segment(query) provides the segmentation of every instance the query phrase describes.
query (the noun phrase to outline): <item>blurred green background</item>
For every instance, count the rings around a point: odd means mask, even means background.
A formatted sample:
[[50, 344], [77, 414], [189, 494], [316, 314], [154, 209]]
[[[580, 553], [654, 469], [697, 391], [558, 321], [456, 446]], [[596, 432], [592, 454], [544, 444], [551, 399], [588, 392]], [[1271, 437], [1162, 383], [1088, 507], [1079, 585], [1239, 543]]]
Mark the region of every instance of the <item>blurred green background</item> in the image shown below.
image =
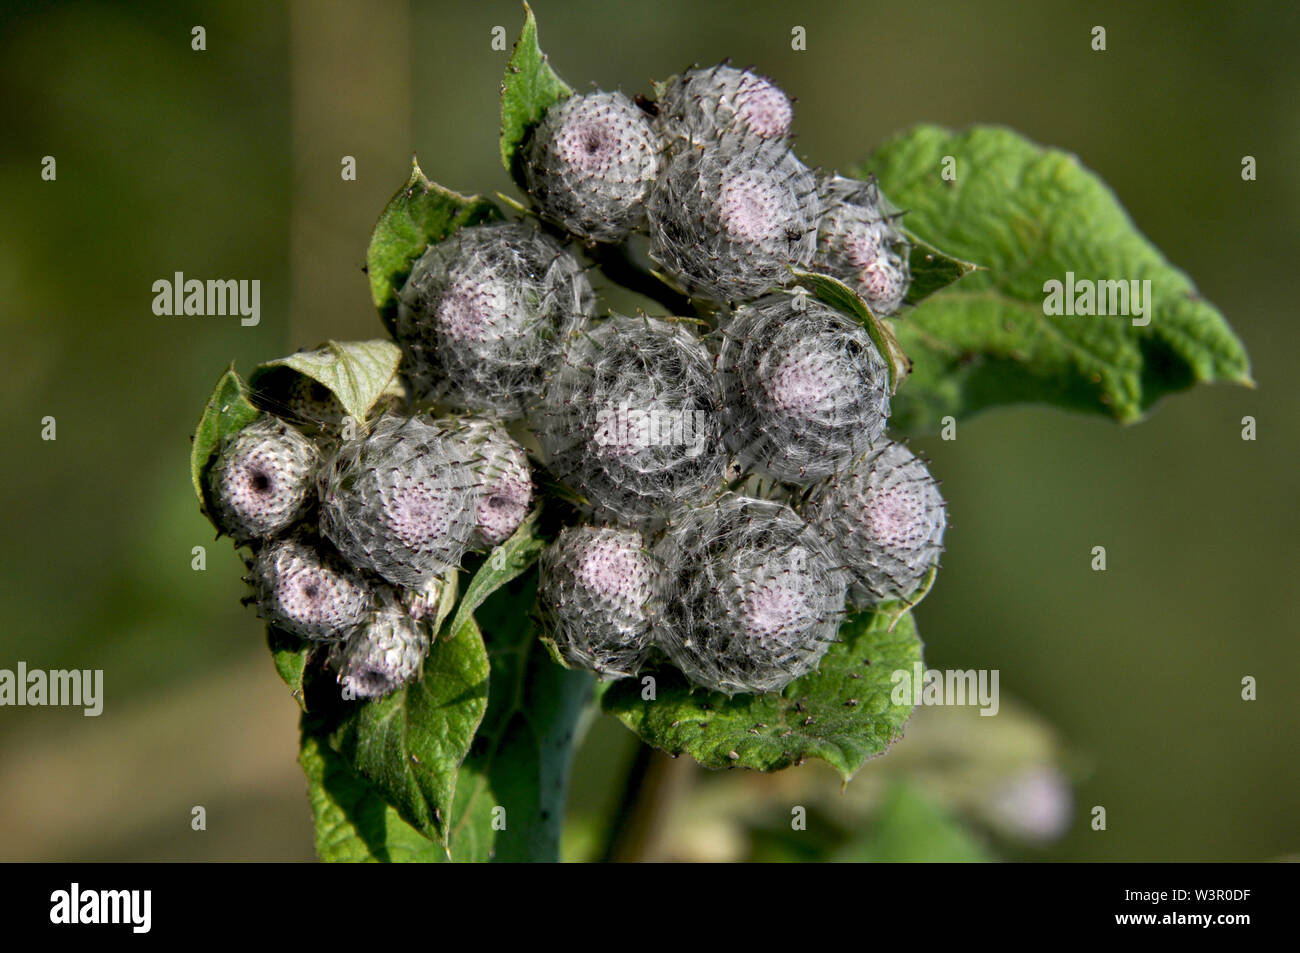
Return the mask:
[[[754, 64], [797, 97], [798, 151], [813, 165], [850, 167], [881, 140], [917, 122], [998, 122], [1075, 153], [1114, 187], [1142, 230], [1224, 310], [1251, 352], [1260, 389], [1205, 388], [1169, 399], [1135, 428], [1030, 407], [996, 411], [960, 425], [956, 441], [921, 438], [951, 505], [945, 572], [917, 616], [932, 667], [1000, 669], [1003, 714], [924, 709], [892, 755], [868, 765], [846, 792], [817, 764], [765, 778], [652, 760], [642, 765], [662, 799], [637, 856], [715, 859], [946, 856], [1102, 860], [1255, 860], [1289, 855], [1300, 842], [1296, 633], [1297, 259], [1300, 16], [1293, 4], [752, 2], [537, 0], [542, 46], [569, 82], [636, 91], [694, 61]], [[516, 36], [522, 17], [518, 3], [182, 2], [11, 3], [0, 14], [0, 312], [3, 316], [4, 547], [0, 668], [104, 668], [106, 703], [99, 719], [68, 709], [0, 709], [0, 859], [311, 859], [311, 824], [296, 756], [296, 709], [272, 670], [228, 541], [215, 543], [187, 484], [188, 436], [211, 386], [232, 358], [242, 369], [326, 338], [381, 335], [361, 266], [373, 219], [407, 174], [413, 150], [431, 177], [461, 191], [512, 191], [496, 148], [498, 85], [507, 54], [490, 48], [495, 25]], [[601, 856], [636, 743], [620, 726], [598, 718], [578, 756], [566, 857]], [[155, 317], [151, 284], [178, 271], [194, 277], [262, 280], [262, 323], [244, 329], [234, 317]], [[791, 804], [808, 806], [809, 831], [790, 834]], [[1109, 571], [1089, 571], [1092, 546], [1107, 546]], [[1241, 156], [1257, 157], [1258, 181], [1241, 181]], [[1240, 440], [1242, 416], [1258, 418], [1258, 441]], [[1258, 701], [1239, 699], [1244, 675], [1258, 678]], [[207, 808], [207, 831], [190, 830], [191, 806]], [[342, 156], [357, 158], [357, 182], [340, 180]], [[1108, 50], [1090, 50], [1092, 26], [1106, 26]], [[1089, 829], [1092, 806], [1107, 808], [1107, 831]], [[208, 546], [206, 572], [191, 569], [193, 546]], [[790, 50], [793, 26], [806, 27], [807, 52]], [[57, 418], [57, 441], [39, 439], [44, 416]], [[43, 156], [57, 158], [57, 181], [41, 181]], [[206, 51], [191, 50], [192, 26], [206, 28]]]

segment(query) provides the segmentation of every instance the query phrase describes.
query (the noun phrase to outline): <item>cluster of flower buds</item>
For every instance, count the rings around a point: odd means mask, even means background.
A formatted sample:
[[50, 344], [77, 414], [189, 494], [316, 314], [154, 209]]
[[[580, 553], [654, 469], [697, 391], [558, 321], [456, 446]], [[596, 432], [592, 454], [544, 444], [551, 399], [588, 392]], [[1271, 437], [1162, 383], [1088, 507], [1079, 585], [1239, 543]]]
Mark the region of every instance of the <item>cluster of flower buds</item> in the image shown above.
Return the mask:
[[[327, 660], [347, 698], [364, 698], [385, 695], [418, 676], [433, 635], [427, 627], [447, 579], [468, 552], [489, 550], [516, 530], [532, 505], [533, 483], [526, 453], [499, 421], [471, 414], [384, 413], [348, 439], [324, 417], [310, 414], [323, 404], [278, 399], [267, 403], [291, 418], [303, 417], [325, 425], [314, 439], [283, 419], [266, 414], [224, 440], [207, 474], [209, 511], [222, 531], [249, 548], [251, 599], [265, 620], [290, 635], [329, 646]], [[280, 397], [309, 394], [311, 389], [295, 380]]]
[[[882, 315], [897, 312], [909, 288], [907, 237], [875, 183], [814, 174], [792, 152], [792, 102], [775, 84], [751, 71], [724, 66], [690, 70], [658, 87], [654, 103], [605, 92], [564, 97], [543, 115], [521, 150], [522, 178], [538, 216], [462, 228], [418, 257], [399, 295], [394, 327], [407, 391], [367, 422], [345, 420], [336, 400], [305, 379], [294, 384], [281, 406], [225, 442], [208, 474], [209, 509], [224, 530], [251, 548], [257, 605], [268, 621], [303, 638], [330, 643], [328, 662], [353, 697], [381, 696], [419, 675], [445, 588], [468, 552], [484, 552], [508, 539], [533, 505], [532, 451], [562, 512], [573, 516], [540, 557], [538, 607], [544, 640], [561, 663], [617, 679], [669, 660], [695, 685], [725, 693], [778, 691], [819, 665], [847, 612], [910, 597], [937, 563], [945, 524], [944, 505], [923, 462], [883, 435], [891, 406], [887, 363], [858, 321], [792, 286], [792, 269], [815, 269], [843, 279]], [[624, 242], [636, 233], [668, 282], [696, 300], [697, 317], [597, 316], [593, 290], [571, 245]]]

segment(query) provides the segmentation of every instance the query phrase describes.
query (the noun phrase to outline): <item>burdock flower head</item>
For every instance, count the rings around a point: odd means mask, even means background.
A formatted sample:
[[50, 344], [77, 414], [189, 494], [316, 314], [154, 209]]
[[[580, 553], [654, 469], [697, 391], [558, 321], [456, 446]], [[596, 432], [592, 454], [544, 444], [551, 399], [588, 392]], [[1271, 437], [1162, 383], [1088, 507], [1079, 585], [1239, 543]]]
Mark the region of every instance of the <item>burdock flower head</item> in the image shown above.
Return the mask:
[[660, 122], [668, 136], [707, 143], [727, 131], [748, 133], [762, 139], [784, 139], [789, 136], [793, 118], [793, 106], [786, 94], [771, 80], [752, 71], [721, 64], [713, 67], [692, 69], [670, 80], [661, 88], [657, 101]]
[[344, 443], [324, 471], [321, 483], [321, 530], [354, 565], [371, 570], [396, 585], [418, 588], [460, 563], [476, 531], [481, 488], [468, 447], [444, 427], [419, 417], [389, 415], [379, 418], [371, 432]]
[[742, 467], [798, 484], [807, 484], [830, 474], [881, 437], [889, 411], [887, 366], [862, 326], [810, 296], [778, 293], [741, 307], [719, 333], [721, 341], [717, 366], [724, 402], [725, 436]]
[[315, 446], [295, 428], [272, 417], [264, 416], [225, 440], [208, 474], [209, 495], [215, 520], [221, 528], [238, 542], [271, 536], [293, 525], [314, 500], [314, 481], [319, 460]]
[[725, 693], [779, 691], [794, 679], [814, 669], [832, 642], [844, 616], [847, 579], [825, 540], [788, 507], [774, 501], [728, 496], [711, 505], [683, 511], [672, 520], [654, 551], [664, 567], [664, 611], [656, 631], [659, 644], [691, 682]]
[[658, 614], [658, 566], [639, 531], [624, 528], [582, 526], [565, 528], [540, 558], [539, 605], [545, 638], [566, 666], [588, 670], [604, 678], [620, 678], [637, 673], [651, 645], [653, 624]]
[[651, 255], [689, 294], [721, 302], [750, 298], [789, 280], [789, 266], [806, 266], [814, 254], [820, 205], [812, 172], [780, 141], [728, 133], [712, 144], [680, 146], [652, 193], [649, 208]]
[[887, 600], [911, 597], [940, 556], [946, 523], [945, 504], [924, 462], [899, 443], [886, 440], [855, 461], [845, 471], [815, 486], [803, 510], [804, 516], [832, 542], [838, 556], [852, 575], [849, 603], [863, 609]]
[[289, 633], [311, 640], [337, 641], [348, 637], [356, 626], [364, 621], [371, 605], [371, 589], [355, 571], [310, 533], [301, 530], [290, 537], [269, 543], [260, 550], [253, 564], [251, 579], [260, 616]]
[[646, 115], [631, 100], [617, 91], [568, 96], [550, 108], [532, 134], [524, 167], [527, 188], [545, 217], [562, 225], [571, 233], [593, 241], [618, 242], [644, 223], [646, 198], [658, 172], [661, 150], [658, 138]]
[[642, 526], [662, 519], [672, 510], [706, 500], [720, 491], [727, 459], [720, 425], [720, 398], [710, 356], [702, 341], [684, 324], [652, 318], [612, 316], [587, 333], [574, 336], [549, 381], [532, 421], [553, 474], [581, 495], [595, 516]]
[[511, 222], [463, 228], [445, 241], [432, 246], [418, 259], [400, 295], [395, 334], [406, 355], [405, 371], [418, 399], [441, 401], [454, 408], [494, 413], [505, 419], [520, 417], [526, 404], [538, 394], [544, 373], [565, 339], [594, 310], [594, 294], [578, 262], [556, 241], [528, 224]]

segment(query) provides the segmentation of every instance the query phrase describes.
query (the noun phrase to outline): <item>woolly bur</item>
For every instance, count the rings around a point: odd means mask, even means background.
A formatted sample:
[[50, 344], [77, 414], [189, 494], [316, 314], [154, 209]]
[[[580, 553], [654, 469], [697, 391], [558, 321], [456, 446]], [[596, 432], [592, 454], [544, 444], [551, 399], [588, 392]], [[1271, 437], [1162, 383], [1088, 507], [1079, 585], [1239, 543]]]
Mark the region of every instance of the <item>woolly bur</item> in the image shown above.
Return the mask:
[[321, 478], [321, 530], [353, 565], [371, 570], [396, 585], [418, 588], [460, 563], [476, 532], [481, 483], [474, 469], [471, 451], [444, 427], [421, 418], [386, 415], [376, 422], [371, 433], [343, 443]]
[[422, 625], [408, 615], [392, 593], [381, 596], [379, 605], [346, 641], [336, 643], [330, 648], [329, 662], [345, 695], [362, 699], [386, 696], [419, 676], [422, 663], [429, 650], [429, 639]]
[[710, 357], [701, 340], [684, 325], [657, 319], [614, 316], [570, 340], [565, 355], [546, 384], [542, 401], [530, 419], [555, 476], [583, 496], [596, 517], [640, 525], [662, 520], [672, 510], [706, 500], [721, 490], [726, 460], [720, 429], [718, 388]]
[[834, 639], [844, 615], [847, 579], [824, 539], [788, 507], [773, 501], [730, 496], [708, 506], [684, 511], [671, 521], [654, 551], [663, 566], [663, 612], [656, 625], [656, 641], [692, 683], [726, 693], [779, 691], [793, 680], [814, 669]]
[[587, 670], [607, 679], [631, 676], [638, 671], [651, 645], [653, 623], [657, 615], [658, 567], [639, 532], [624, 528], [566, 527], [541, 556], [538, 603], [545, 639], [565, 666]]
[[940, 558], [946, 522], [946, 506], [925, 464], [902, 444], [887, 440], [854, 462], [846, 471], [815, 486], [803, 508], [804, 517], [831, 541], [837, 555], [852, 575], [849, 602], [856, 608], [868, 608], [888, 600], [911, 597]]
[[717, 370], [724, 403], [724, 434], [741, 467], [803, 485], [827, 476], [881, 437], [889, 411], [888, 368], [864, 329], [854, 321], [810, 296], [780, 293], [741, 307], [721, 331]]
[[645, 202], [658, 171], [660, 150], [656, 134], [644, 113], [629, 99], [617, 91], [568, 96], [551, 107], [533, 132], [524, 169], [528, 191], [537, 203], [543, 216], [564, 226], [569, 232], [592, 241], [617, 242], [645, 222]]
[[371, 604], [371, 590], [358, 573], [309, 533], [300, 531], [289, 538], [272, 542], [263, 547], [253, 563], [251, 578], [260, 617], [288, 632], [303, 638], [318, 641], [337, 641], [345, 638], [365, 619]]
[[822, 183], [824, 213], [819, 225], [814, 267], [846, 282], [858, 292], [876, 315], [891, 315], [897, 312], [905, 299], [911, 280], [908, 260], [910, 246], [899, 224], [903, 215], [883, 197], [874, 179], [865, 182], [834, 176]]
[[556, 241], [526, 223], [497, 223], [461, 229], [443, 242], [433, 245], [417, 260], [399, 296], [395, 334], [404, 352], [406, 374], [419, 400], [439, 400], [456, 408], [495, 413], [504, 419], [517, 418], [539, 391], [545, 370], [558, 353], [563, 340], [594, 308], [594, 294], [578, 262]]
[[648, 213], [652, 257], [691, 294], [722, 302], [753, 297], [788, 280], [788, 267], [808, 265], [814, 252], [820, 207], [813, 175], [782, 143], [731, 134], [704, 146], [683, 142], [651, 193]]
[[763, 139], [783, 139], [789, 135], [793, 118], [793, 107], [787, 95], [769, 79], [751, 71], [739, 69], [724, 64], [702, 69], [691, 69], [667, 82], [661, 89], [657, 100], [660, 122], [668, 135], [706, 142], [729, 130], [744, 132]]
[[225, 440], [208, 474], [209, 495], [215, 522], [238, 542], [271, 536], [293, 525], [312, 502], [318, 454], [313, 444], [296, 429], [272, 417], [262, 417]]

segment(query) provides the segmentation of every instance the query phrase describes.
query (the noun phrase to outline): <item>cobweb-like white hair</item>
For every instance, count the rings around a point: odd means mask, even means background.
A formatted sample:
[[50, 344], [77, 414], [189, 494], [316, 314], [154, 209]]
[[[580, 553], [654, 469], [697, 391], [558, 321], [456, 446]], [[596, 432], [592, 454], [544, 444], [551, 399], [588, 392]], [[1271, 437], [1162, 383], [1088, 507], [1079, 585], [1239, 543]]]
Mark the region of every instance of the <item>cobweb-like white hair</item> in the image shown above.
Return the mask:
[[658, 614], [658, 565], [640, 532], [628, 528], [580, 526], [566, 527], [540, 557], [538, 606], [545, 638], [567, 666], [592, 671], [605, 680], [637, 674], [651, 646], [653, 621]]
[[555, 477], [584, 496], [596, 517], [640, 526], [660, 521], [675, 509], [705, 501], [720, 492], [727, 460], [719, 414], [719, 393], [710, 355], [699, 337], [682, 324], [657, 319], [612, 316], [588, 332], [575, 335], [545, 387], [543, 399], [530, 418]]
[[843, 472], [815, 486], [801, 510], [810, 523], [829, 539], [852, 576], [850, 604], [866, 609], [881, 602], [910, 597], [939, 558], [946, 524], [946, 506], [926, 465], [905, 446], [888, 439], [855, 461]]
[[593, 241], [618, 242], [645, 223], [645, 201], [658, 173], [662, 151], [661, 143], [647, 116], [620, 91], [568, 96], [551, 107], [531, 135], [524, 170], [527, 187], [543, 216], [561, 224], [572, 233]]
[[439, 401], [455, 408], [495, 413], [503, 419], [520, 418], [528, 402], [536, 398], [548, 366], [558, 355], [564, 339], [594, 311], [594, 293], [579, 263], [556, 241], [525, 222], [506, 222], [463, 228], [444, 241], [432, 246], [418, 259], [400, 293], [395, 335], [405, 354], [404, 370], [418, 400]]
[[717, 370], [724, 403], [725, 437], [743, 468], [804, 485], [828, 475], [879, 439], [889, 413], [888, 368], [864, 329], [858, 323], [810, 296], [777, 293], [741, 307], [718, 333], [720, 344]]
[[706, 507], [683, 510], [670, 522], [654, 552], [664, 566], [663, 613], [655, 631], [658, 644], [693, 683], [726, 693], [779, 691], [796, 678], [814, 669], [836, 636], [845, 611], [847, 578], [824, 539], [785, 505], [772, 501], [728, 496]]

